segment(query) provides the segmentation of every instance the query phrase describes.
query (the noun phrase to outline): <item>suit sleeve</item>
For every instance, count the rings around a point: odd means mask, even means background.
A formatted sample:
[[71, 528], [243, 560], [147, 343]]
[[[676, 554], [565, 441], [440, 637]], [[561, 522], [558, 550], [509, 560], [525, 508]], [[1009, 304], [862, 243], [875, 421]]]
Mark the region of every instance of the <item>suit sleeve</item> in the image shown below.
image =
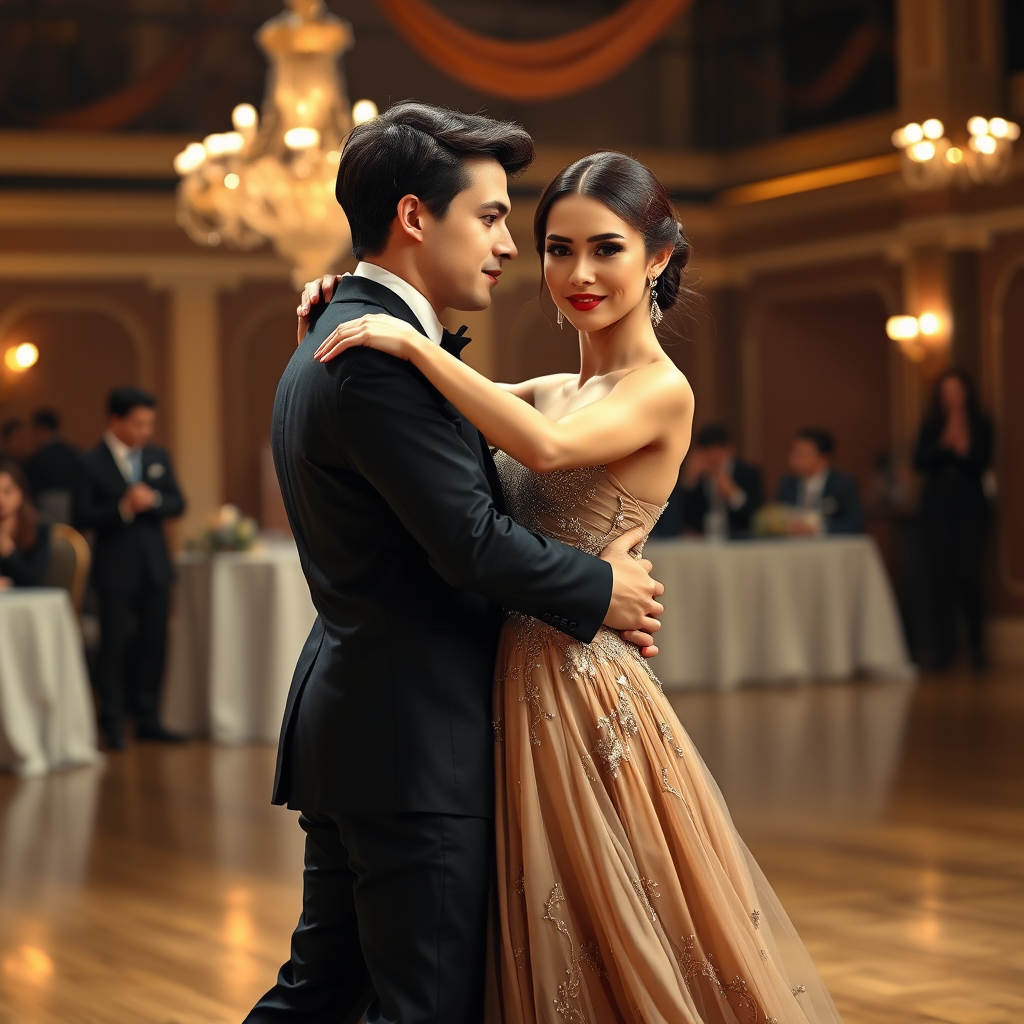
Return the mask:
[[357, 470], [372, 484], [428, 555], [436, 571], [452, 586], [476, 591], [509, 608], [540, 618], [584, 643], [592, 640], [607, 613], [612, 591], [612, 567], [597, 558], [524, 529], [495, 509], [490, 488], [479, 462], [444, 411], [441, 398], [412, 366], [366, 348], [343, 355], [339, 401], [339, 444]]
[[91, 468], [87, 462], [83, 462], [82, 470], [79, 475], [79, 484], [76, 495], [74, 516], [77, 527], [88, 529], [108, 529], [125, 525], [118, 504], [118, 498], [106, 497], [101, 494]]
[[149, 481], [150, 485], [161, 494], [160, 504], [149, 513], [161, 519], [178, 517], [182, 515], [186, 507], [186, 502], [177, 482], [172, 462], [168, 453], [163, 451], [162, 456], [166, 471], [156, 482]]
[[841, 486], [837, 487], [838, 495], [838, 508], [836, 514], [828, 519], [827, 524], [828, 533], [836, 535], [851, 535], [863, 533], [865, 528], [863, 511], [860, 500], [856, 480], [851, 477], [844, 477], [841, 481]]

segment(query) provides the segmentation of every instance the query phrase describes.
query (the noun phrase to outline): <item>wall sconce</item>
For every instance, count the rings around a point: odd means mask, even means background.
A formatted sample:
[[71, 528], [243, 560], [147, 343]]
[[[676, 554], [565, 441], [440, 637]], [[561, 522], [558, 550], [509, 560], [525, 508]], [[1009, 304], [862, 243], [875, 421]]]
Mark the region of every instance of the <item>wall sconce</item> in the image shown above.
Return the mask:
[[886, 322], [886, 332], [888, 337], [898, 345], [905, 356], [914, 363], [924, 362], [927, 357], [942, 347], [943, 338], [945, 334], [943, 318], [935, 312], [927, 311], [917, 317], [910, 315], [899, 315], [889, 317]]
[[39, 358], [39, 350], [34, 344], [26, 342], [7, 349], [4, 355], [4, 362], [8, 369], [16, 373], [22, 373], [36, 364]]
[[982, 184], [998, 183], [1007, 177], [1011, 169], [1013, 143], [1021, 133], [1017, 124], [999, 117], [987, 119], [976, 115], [967, 122], [968, 140], [966, 147], [955, 146], [944, 134], [945, 127], [940, 119], [932, 118], [920, 124], [912, 122], [893, 132], [891, 139], [894, 146], [902, 151], [901, 165], [904, 179], [911, 188], [925, 190], [944, 187], [955, 179], [965, 186], [971, 182]]

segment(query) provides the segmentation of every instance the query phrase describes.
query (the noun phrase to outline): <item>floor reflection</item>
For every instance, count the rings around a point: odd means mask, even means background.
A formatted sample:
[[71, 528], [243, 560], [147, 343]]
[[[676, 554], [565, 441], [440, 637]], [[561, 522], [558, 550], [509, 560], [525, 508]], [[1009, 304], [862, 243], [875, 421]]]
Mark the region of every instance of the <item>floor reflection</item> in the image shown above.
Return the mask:
[[773, 821], [822, 818], [869, 819], [878, 815], [885, 806], [899, 763], [909, 708], [916, 684], [910, 680], [849, 684], [670, 694], [672, 703], [722, 791], [739, 826], [749, 828], [770, 828]]

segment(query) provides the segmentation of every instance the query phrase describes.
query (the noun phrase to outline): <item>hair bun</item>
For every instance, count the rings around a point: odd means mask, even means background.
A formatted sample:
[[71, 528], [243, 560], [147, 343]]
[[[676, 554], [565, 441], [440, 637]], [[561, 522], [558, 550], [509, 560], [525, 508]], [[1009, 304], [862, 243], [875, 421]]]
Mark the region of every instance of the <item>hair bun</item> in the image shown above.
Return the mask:
[[681, 289], [682, 275], [690, 259], [691, 247], [685, 235], [682, 223], [672, 218], [675, 235], [671, 257], [657, 284], [657, 304], [663, 310], [668, 310], [676, 303]]

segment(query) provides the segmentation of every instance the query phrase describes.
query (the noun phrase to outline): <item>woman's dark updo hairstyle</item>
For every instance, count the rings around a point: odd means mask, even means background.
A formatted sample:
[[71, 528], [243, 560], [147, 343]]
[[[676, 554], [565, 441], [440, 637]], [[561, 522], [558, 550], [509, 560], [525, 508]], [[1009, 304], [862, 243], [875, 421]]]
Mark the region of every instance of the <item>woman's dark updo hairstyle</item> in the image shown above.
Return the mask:
[[535, 244], [543, 262], [549, 212], [558, 200], [571, 195], [584, 195], [603, 204], [642, 235], [648, 257], [671, 246], [672, 252], [669, 262], [656, 284], [658, 306], [665, 311], [675, 304], [680, 293], [682, 273], [689, 260], [691, 248], [676, 217], [667, 191], [650, 169], [635, 159], [615, 151], [601, 151], [580, 159], [561, 170], [544, 191], [537, 208], [534, 221]]

